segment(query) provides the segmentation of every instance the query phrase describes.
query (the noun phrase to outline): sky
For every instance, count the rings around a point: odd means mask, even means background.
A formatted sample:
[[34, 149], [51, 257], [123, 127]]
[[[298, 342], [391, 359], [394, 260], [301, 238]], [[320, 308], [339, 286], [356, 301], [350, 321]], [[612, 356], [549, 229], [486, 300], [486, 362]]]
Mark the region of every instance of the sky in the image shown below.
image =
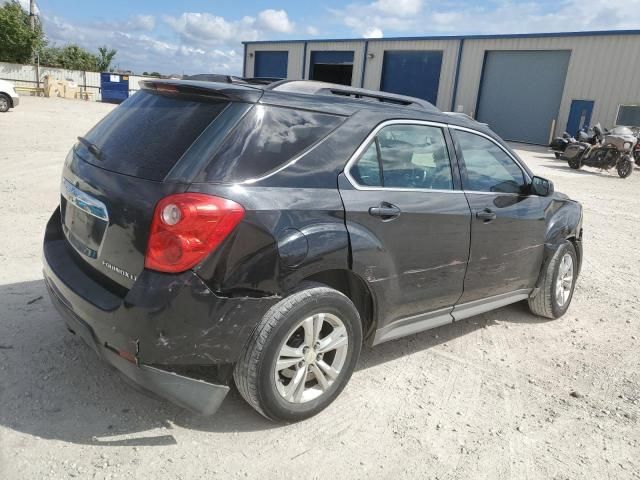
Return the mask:
[[[138, 73], [156, 71], [166, 74], [225, 73], [238, 75], [242, 73], [243, 41], [327, 38], [371, 38], [409, 36], [551, 32], [640, 28], [640, 0], [546, 0], [540, 1], [498, 0], [481, 1], [475, 0], [300, 0], [294, 1], [230, 0], [37, 0], [38, 11], [49, 42], [61, 46], [73, 42], [93, 51], [103, 45], [119, 50], [114, 63], [118, 68]], [[25, 5], [29, 0], [19, 0]]]

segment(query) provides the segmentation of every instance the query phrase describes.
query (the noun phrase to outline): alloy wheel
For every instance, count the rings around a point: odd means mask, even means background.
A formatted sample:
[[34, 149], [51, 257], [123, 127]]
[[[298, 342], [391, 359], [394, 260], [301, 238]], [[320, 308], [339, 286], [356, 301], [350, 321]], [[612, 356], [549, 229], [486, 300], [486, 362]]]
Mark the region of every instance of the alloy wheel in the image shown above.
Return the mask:
[[573, 271], [574, 269], [573, 262], [573, 258], [569, 253], [565, 253], [560, 262], [558, 269], [558, 275], [557, 275], [555, 292], [556, 300], [559, 306], [563, 307], [569, 299], [571, 292], [574, 279]]
[[329, 390], [338, 378], [344, 367], [349, 347], [349, 340], [347, 330], [342, 320], [334, 314], [326, 313], [318, 313], [304, 319], [293, 327], [289, 332], [279, 351], [274, 370], [274, 378], [277, 390], [284, 400], [293, 403], [306, 403], [319, 397]]

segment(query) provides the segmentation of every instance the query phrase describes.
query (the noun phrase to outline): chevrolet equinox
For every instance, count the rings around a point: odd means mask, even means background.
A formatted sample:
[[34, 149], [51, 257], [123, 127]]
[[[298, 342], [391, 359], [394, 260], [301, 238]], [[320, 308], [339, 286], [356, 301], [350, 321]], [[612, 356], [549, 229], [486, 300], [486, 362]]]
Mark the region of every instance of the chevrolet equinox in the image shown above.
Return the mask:
[[74, 145], [63, 166], [60, 202], [47, 224], [44, 242], [44, 277], [52, 300], [72, 332], [81, 336], [106, 361], [139, 386], [200, 414], [213, 414], [233, 384], [258, 413], [276, 421], [296, 421], [310, 417], [328, 406], [343, 390], [355, 368], [362, 344], [375, 345], [525, 300], [534, 314], [557, 319], [569, 308], [582, 259], [582, 206], [555, 190], [551, 181], [533, 175], [519, 157], [489, 128], [464, 115], [442, 112], [427, 102], [415, 98], [311, 81], [281, 81], [262, 86], [239, 80], [225, 82], [145, 80], [140, 91], [112, 111]]

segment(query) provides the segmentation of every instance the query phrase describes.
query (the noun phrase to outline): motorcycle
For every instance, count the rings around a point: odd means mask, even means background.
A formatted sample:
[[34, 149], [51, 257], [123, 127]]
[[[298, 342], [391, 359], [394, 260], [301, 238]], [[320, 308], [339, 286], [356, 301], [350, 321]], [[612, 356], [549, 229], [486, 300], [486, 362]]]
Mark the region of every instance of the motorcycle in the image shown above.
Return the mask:
[[568, 145], [580, 142], [593, 143], [595, 139], [595, 135], [592, 129], [584, 126], [578, 133], [576, 139], [567, 132], [564, 132], [562, 136], [554, 138], [552, 142], [549, 144], [549, 148], [554, 154], [557, 160], [561, 158]]
[[625, 179], [633, 173], [633, 153], [639, 140], [628, 127], [617, 127], [610, 131], [603, 131], [601, 125], [597, 124], [593, 128], [595, 136], [593, 143], [583, 142], [577, 142], [568, 145], [563, 153], [562, 158], [567, 160], [571, 169], [579, 169], [584, 165], [604, 170], [608, 170], [615, 167], [619, 176]]
[[638, 140], [633, 150], [633, 155], [636, 165], [640, 166], [640, 127], [630, 127], [634, 135]]

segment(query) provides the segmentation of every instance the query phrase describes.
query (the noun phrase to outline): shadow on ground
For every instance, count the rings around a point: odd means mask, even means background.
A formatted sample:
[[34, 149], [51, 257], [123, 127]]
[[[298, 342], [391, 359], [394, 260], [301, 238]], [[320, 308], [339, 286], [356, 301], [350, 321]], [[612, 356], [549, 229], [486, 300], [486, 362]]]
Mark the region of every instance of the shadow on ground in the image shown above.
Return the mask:
[[[98, 359], [94, 352], [77, 337], [69, 333], [48, 299], [42, 280], [0, 286], [0, 425], [26, 434], [73, 443], [109, 446], [153, 446], [177, 444], [176, 438], [170, 433], [174, 425], [202, 431], [220, 432], [255, 431], [281, 427], [263, 418], [245, 403], [237, 391], [233, 388], [216, 416], [208, 417], [197, 416], [161, 400], [149, 397], [132, 388], [114, 371]], [[539, 323], [544, 321], [530, 314], [525, 304], [517, 304], [453, 324], [380, 345], [374, 348], [363, 347], [358, 370], [373, 368], [383, 363], [430, 348], [483, 328], [491, 328], [496, 322]]]

